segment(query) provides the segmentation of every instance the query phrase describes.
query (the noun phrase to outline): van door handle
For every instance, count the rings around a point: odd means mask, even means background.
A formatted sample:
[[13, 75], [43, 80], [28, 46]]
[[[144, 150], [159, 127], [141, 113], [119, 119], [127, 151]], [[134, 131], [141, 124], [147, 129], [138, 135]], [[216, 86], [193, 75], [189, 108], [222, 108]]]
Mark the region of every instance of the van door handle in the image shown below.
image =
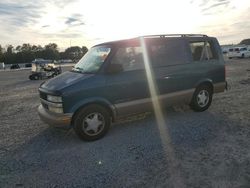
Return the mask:
[[164, 79], [170, 79], [172, 77], [168, 76], [165, 76]]

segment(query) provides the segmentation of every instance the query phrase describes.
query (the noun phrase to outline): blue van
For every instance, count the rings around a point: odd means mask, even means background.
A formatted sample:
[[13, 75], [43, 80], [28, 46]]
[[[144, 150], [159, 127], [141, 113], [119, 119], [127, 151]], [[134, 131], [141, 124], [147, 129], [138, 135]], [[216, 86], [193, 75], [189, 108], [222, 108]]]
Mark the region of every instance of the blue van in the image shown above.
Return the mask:
[[[73, 69], [43, 83], [39, 88], [41, 104], [38, 109], [39, 115], [44, 122], [56, 127], [73, 127], [76, 133], [81, 139], [90, 141], [98, 139], [104, 136], [107, 132], [111, 123], [120, 118], [152, 111], [152, 88], [156, 94], [156, 98], [163, 107], [180, 103], [184, 103], [189, 104], [192, 109], [199, 112], [208, 109], [212, 101], [212, 97], [214, 93], [222, 92], [226, 89], [225, 72], [225, 64], [219, 44], [216, 38], [204, 35], [186, 34], [178, 35], [159, 35], [145, 36], [132, 39], [110, 42], [99, 44], [91, 48], [74, 67]], [[153, 83], [154, 88], [149, 86]]]

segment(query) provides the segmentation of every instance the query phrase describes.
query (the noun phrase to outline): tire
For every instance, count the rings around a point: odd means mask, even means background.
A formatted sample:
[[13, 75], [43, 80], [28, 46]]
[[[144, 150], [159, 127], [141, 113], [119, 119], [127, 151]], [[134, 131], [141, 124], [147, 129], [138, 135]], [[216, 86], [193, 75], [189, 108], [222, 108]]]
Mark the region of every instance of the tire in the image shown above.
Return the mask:
[[30, 80], [34, 80], [33, 75], [30, 75], [29, 78]]
[[242, 54], [241, 58], [245, 58], [245, 56], [246, 55]]
[[81, 110], [77, 112], [73, 119], [73, 127], [76, 134], [83, 140], [88, 141], [92, 141], [97, 140], [103, 137], [108, 131], [111, 123], [111, 119], [110, 115], [107, 110], [103, 107], [102, 106], [93, 104], [85, 107], [81, 109]]
[[33, 76], [34, 80], [38, 80], [40, 78], [36, 75]]
[[192, 109], [197, 112], [201, 112], [207, 110], [211, 104], [212, 100], [212, 94], [213, 96], [212, 88], [207, 85], [202, 85], [198, 87], [197, 87], [193, 95], [192, 100], [190, 104], [191, 109]]

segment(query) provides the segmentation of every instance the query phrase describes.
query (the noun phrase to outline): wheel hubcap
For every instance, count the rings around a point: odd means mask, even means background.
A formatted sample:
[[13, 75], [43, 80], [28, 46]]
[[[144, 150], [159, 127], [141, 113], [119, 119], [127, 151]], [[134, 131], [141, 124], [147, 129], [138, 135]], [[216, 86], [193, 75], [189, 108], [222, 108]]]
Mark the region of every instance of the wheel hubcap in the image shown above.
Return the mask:
[[200, 107], [204, 107], [208, 104], [209, 100], [209, 95], [208, 91], [204, 90], [201, 90], [197, 96], [197, 102]]
[[87, 115], [83, 121], [82, 126], [83, 130], [86, 134], [90, 136], [94, 136], [98, 134], [103, 130], [105, 123], [103, 115], [99, 113], [92, 113], [88, 115]]

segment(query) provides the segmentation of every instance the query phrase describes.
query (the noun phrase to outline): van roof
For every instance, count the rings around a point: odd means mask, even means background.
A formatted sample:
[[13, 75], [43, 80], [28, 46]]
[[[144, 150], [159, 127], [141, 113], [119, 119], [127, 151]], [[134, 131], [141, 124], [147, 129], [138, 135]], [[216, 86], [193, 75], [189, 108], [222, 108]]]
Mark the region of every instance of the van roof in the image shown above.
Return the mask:
[[146, 39], [164, 38], [197, 38], [201, 39], [205, 37], [212, 38], [208, 36], [203, 34], [161, 34], [159, 35], [150, 35], [140, 36], [135, 38], [120, 40], [107, 42], [95, 45], [95, 46], [108, 45], [117, 45], [125, 43], [130, 43], [139, 42], [140, 37], [142, 37]]

